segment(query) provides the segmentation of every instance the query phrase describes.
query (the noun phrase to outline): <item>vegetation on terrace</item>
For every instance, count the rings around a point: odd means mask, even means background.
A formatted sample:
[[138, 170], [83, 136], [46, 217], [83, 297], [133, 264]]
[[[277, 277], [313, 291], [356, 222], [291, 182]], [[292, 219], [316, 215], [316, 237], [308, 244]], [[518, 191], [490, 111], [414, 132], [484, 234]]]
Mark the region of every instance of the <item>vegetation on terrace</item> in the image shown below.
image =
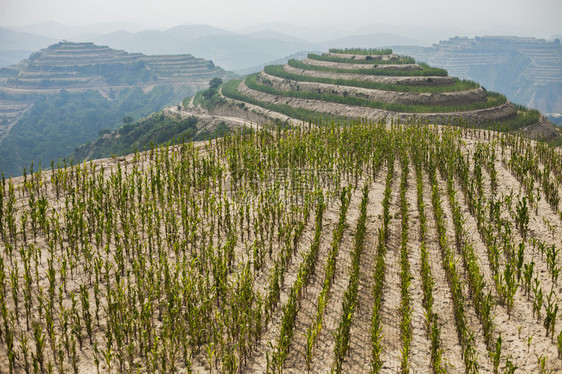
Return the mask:
[[[349, 119], [342, 116], [329, 115], [325, 113], [314, 111], [282, 104], [276, 104], [258, 100], [239, 92], [237, 88], [242, 81], [240, 80], [229, 80], [221, 86], [222, 94], [226, 97], [243, 102], [249, 103], [272, 111], [277, 112], [298, 120], [305, 121], [323, 121], [329, 123], [333, 122], [346, 123]], [[508, 119], [501, 121], [489, 121], [485, 120], [477, 121], [468, 121], [464, 119], [452, 116], [447, 118], [440, 122], [439, 124], [455, 126], [463, 128], [476, 128], [502, 132], [508, 132], [518, 130], [527, 126], [537, 123], [540, 116], [540, 112], [522, 106], [518, 106], [517, 117]]]
[[385, 64], [411, 64], [415, 63], [415, 59], [411, 57], [401, 57], [395, 60], [373, 60], [365, 59], [365, 60], [337, 57], [325, 55], [320, 55], [312, 53], [309, 53], [307, 57], [310, 59], [321, 61], [325, 61], [342, 63], [346, 63], [378, 65]]
[[343, 49], [333, 48], [329, 48], [329, 52], [333, 53], [344, 54], [368, 55], [390, 55], [393, 53], [392, 49], [388, 49], [358, 48], [347, 48]]
[[341, 121], [342, 123], [347, 120], [343, 117], [335, 116], [320, 112], [317, 112], [301, 108], [292, 107], [288, 105], [270, 103], [258, 100], [241, 93], [238, 90], [238, 85], [243, 81], [241, 80], [232, 79], [224, 83], [221, 87], [222, 94], [227, 97], [244, 102], [259, 106], [266, 109], [281, 113], [295, 119], [304, 121], [321, 120], [329, 122], [332, 121]]
[[290, 66], [306, 70], [321, 71], [337, 73], [347, 73], [371, 75], [386, 76], [447, 76], [448, 74], [445, 69], [435, 68], [429, 67], [427, 64], [419, 63], [421, 70], [395, 70], [365, 69], [343, 69], [313, 65], [309, 65], [294, 59], [287, 61]]
[[284, 70], [282, 66], [278, 65], [270, 65], [263, 68], [264, 72], [268, 74], [289, 80], [331, 84], [344, 86], [348, 86], [388, 91], [418, 93], [432, 93], [455, 92], [475, 89], [480, 87], [478, 83], [468, 80], [461, 80], [455, 77], [453, 85], [418, 86], [372, 82], [357, 80], [352, 80], [337, 78], [329, 78], [315, 77], [291, 73]]
[[433, 105], [409, 105], [389, 103], [384, 103], [356, 97], [346, 96], [331, 94], [324, 94], [300, 91], [282, 91], [267, 85], [263, 85], [256, 81], [257, 74], [246, 76], [245, 83], [250, 89], [282, 97], [293, 97], [303, 99], [317, 100], [370, 108], [403, 113], [437, 113], [458, 112], [496, 107], [506, 103], [507, 99], [503, 95], [493, 92], [488, 92], [487, 101], [463, 105], [443, 105], [439, 106]]

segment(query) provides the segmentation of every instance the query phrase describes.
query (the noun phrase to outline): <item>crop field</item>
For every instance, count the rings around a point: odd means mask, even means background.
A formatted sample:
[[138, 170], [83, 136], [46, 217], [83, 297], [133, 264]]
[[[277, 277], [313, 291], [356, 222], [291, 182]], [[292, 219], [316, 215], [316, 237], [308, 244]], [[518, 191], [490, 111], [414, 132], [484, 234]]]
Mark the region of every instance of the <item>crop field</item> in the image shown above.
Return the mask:
[[511, 134], [466, 128], [438, 127], [417, 122], [404, 125], [348, 120], [346, 124], [314, 123], [297, 128], [246, 129], [209, 142], [182, 143], [130, 155], [40, 171], [27, 170], [22, 177], [0, 181], [0, 372], [5, 373], [119, 373], [123, 372], [280, 373], [393, 373], [562, 372], [562, 326], [559, 316], [562, 233], [562, 216], [559, 210], [562, 157], [558, 149]]

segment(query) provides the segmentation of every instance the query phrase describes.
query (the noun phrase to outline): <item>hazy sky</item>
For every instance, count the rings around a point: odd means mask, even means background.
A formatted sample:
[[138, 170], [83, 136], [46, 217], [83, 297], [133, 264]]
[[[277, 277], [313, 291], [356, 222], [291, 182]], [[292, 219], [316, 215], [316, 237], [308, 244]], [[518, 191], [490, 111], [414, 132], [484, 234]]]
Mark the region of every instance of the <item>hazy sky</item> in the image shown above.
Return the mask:
[[206, 23], [216, 26], [235, 28], [255, 24], [276, 21], [282, 21], [299, 25], [316, 27], [337, 24], [340, 28], [350, 29], [373, 24], [409, 24], [433, 27], [458, 27], [468, 30], [480, 30], [506, 25], [517, 26], [538, 36], [549, 36], [562, 33], [562, 0], [344, 0], [196, 0], [0, 0], [0, 26], [22, 26], [47, 21], [54, 21], [71, 25], [85, 25], [108, 22], [131, 22], [154, 28], [165, 28], [180, 24]]

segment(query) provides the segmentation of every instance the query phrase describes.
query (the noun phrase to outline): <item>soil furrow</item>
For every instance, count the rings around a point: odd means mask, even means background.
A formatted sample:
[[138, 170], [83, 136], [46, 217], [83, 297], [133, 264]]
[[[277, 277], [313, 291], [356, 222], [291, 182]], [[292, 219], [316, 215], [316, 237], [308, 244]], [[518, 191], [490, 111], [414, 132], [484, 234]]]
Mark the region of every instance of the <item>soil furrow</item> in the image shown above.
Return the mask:
[[411, 371], [415, 373], [431, 372], [430, 342], [427, 336], [427, 322], [425, 314], [425, 309], [423, 305], [423, 286], [421, 276], [421, 250], [419, 216], [419, 212], [417, 206], [417, 201], [415, 177], [415, 172], [411, 169], [408, 178], [408, 186], [406, 194], [406, 198], [409, 206], [408, 213], [410, 223], [408, 235], [409, 239], [409, 258], [412, 277], [410, 288], [412, 312], [412, 339], [410, 351], [410, 357]]
[[388, 245], [385, 260], [386, 267], [382, 294], [383, 294], [380, 313], [382, 325], [382, 360], [383, 364], [382, 371], [385, 372], [389, 371], [394, 372], [400, 370], [402, 342], [400, 336], [400, 321], [401, 317], [399, 311], [401, 299], [400, 284], [400, 232], [401, 230], [399, 194], [400, 177], [401, 171], [397, 168], [394, 175], [391, 188], [392, 192], [390, 200], [390, 216]]
[[447, 192], [446, 182], [439, 175], [437, 179], [439, 187], [440, 195], [442, 199], [442, 205], [445, 216], [445, 224], [452, 254], [457, 264], [457, 269], [464, 280], [464, 287], [465, 313], [467, 325], [474, 334], [474, 338], [475, 348], [478, 354], [478, 363], [480, 372], [492, 372], [492, 365], [490, 361], [483, 333], [482, 325], [476, 313], [473, 297], [470, 293], [468, 283], [468, 275], [464, 266], [462, 256], [456, 249], [455, 240], [455, 229], [452, 217], [453, 216]]
[[320, 245], [317, 263], [315, 273], [310, 282], [304, 291], [303, 297], [300, 303], [300, 309], [297, 315], [295, 323], [293, 339], [289, 347], [289, 353], [286, 359], [284, 367], [284, 372], [291, 373], [302, 373], [306, 371], [306, 364], [305, 360], [306, 350], [306, 332], [312, 320], [315, 316], [317, 308], [317, 298], [322, 289], [325, 272], [324, 264], [329, 252], [333, 231], [336, 229], [339, 217], [339, 204], [332, 204], [329, 210], [324, 213], [323, 226], [320, 238]]
[[356, 226], [359, 217], [362, 194], [360, 189], [356, 189], [352, 193], [346, 219], [346, 226], [336, 260], [336, 267], [334, 279], [329, 294], [329, 299], [325, 309], [322, 327], [318, 337], [317, 342], [311, 364], [311, 372], [316, 373], [323, 373], [330, 372], [334, 358], [334, 335], [337, 329], [342, 309], [342, 299], [350, 277], [349, 270], [351, 262], [350, 254], [353, 243], [353, 231]]
[[381, 218], [383, 209], [381, 204], [384, 194], [385, 185], [384, 180], [380, 179], [379, 181], [372, 184], [369, 193], [369, 205], [367, 210], [366, 233], [365, 247], [361, 259], [361, 265], [360, 272], [357, 304], [355, 308], [353, 321], [350, 332], [350, 347], [348, 352], [348, 356], [345, 360], [343, 366], [343, 372], [369, 372], [371, 365], [371, 332], [370, 327], [374, 302], [373, 297], [373, 276], [375, 261], [378, 230], [382, 222]]
[[[462, 357], [462, 348], [459, 342], [454, 316], [452, 297], [445, 272], [442, 265], [442, 258], [439, 247], [437, 235], [437, 229], [435, 220], [431, 218], [427, 220], [427, 245], [432, 273], [435, 282], [434, 289], [434, 311], [438, 316], [441, 329], [441, 337], [444, 361], [448, 363], [448, 371], [452, 373], [465, 373]], [[433, 207], [431, 202], [430, 185], [428, 177], [425, 172], [423, 176], [424, 184], [424, 203], [426, 207], [426, 214], [428, 218], [433, 216]]]

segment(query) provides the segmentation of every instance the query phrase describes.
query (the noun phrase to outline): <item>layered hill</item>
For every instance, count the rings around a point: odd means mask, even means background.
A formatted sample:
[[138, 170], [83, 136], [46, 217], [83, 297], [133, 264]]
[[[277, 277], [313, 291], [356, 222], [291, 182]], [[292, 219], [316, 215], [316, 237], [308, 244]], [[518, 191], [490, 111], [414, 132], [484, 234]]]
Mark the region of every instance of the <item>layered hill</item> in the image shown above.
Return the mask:
[[243, 81], [231, 81], [222, 86], [222, 94], [227, 97], [305, 120], [318, 115], [360, 118], [374, 120], [384, 119], [407, 120], [415, 117], [432, 122], [447, 122], [453, 119], [475, 122], [500, 122], [514, 126], [527, 125], [538, 121], [538, 112], [523, 111], [508, 101], [503, 95], [488, 91], [474, 82], [451, 77], [446, 70], [418, 63], [413, 58], [400, 56], [389, 50], [371, 50], [353, 49], [349, 50], [332, 50], [321, 55], [311, 53], [303, 61], [291, 60], [284, 66], [266, 66], [260, 73], [247, 76]]
[[[261, 72], [249, 75], [244, 79], [227, 81], [218, 89], [212, 87], [184, 100], [182, 105], [169, 108], [155, 116], [104, 135], [95, 140], [76, 149], [73, 155], [77, 161], [98, 157], [106, 157], [144, 149], [151, 143], [161, 144], [179, 139], [192, 140], [215, 136], [217, 125], [223, 135], [227, 128], [238, 127], [242, 124], [293, 123], [318, 119], [335, 120], [361, 119], [405, 122], [416, 119], [432, 123], [442, 123], [473, 127], [484, 127], [510, 131], [521, 130], [530, 137], [551, 140], [560, 138], [559, 131], [537, 111], [510, 103], [503, 95], [488, 91], [475, 82], [449, 76], [446, 70], [418, 63], [412, 58], [397, 55], [390, 50], [332, 50], [321, 55], [310, 53], [303, 61], [291, 60], [286, 64], [265, 66]], [[205, 131], [194, 136], [191, 130], [185, 130], [181, 123], [189, 118], [198, 118], [197, 127]]]
[[0, 143], [2, 147], [0, 154], [0, 170], [12, 174], [20, 174], [22, 167], [33, 161], [47, 163], [52, 159], [68, 155], [76, 147], [97, 137], [100, 130], [119, 127], [122, 118], [126, 116], [132, 119], [146, 116], [206, 87], [213, 77], [228, 78], [234, 75], [217, 66], [211, 61], [187, 55], [171, 55], [149, 56], [138, 53], [131, 53], [89, 43], [61, 42], [31, 54], [29, 58], [15, 65], [0, 69]]
[[410, 47], [394, 47], [397, 52], [414, 56], [421, 61], [446, 68], [453, 74], [462, 78], [476, 80], [490, 89], [504, 93], [510, 100], [539, 110], [544, 113], [562, 113], [562, 47], [559, 40], [550, 41], [528, 37], [484, 36], [485, 37], [465, 38], [457, 37], [435, 44], [430, 48]]
[[31, 54], [29, 58], [15, 65], [0, 69], [0, 92], [11, 94], [34, 95], [55, 93], [62, 89], [72, 92], [82, 92], [86, 90], [95, 89], [105, 96], [111, 96], [110, 90], [141, 86], [147, 90], [159, 85], [172, 85], [177, 86], [194, 85], [198, 87], [204, 87], [212, 77], [228, 75], [223, 69], [215, 66], [213, 62], [188, 55], [174, 55], [148, 56], [138, 53], [131, 53], [89, 43], [78, 43], [62, 42]]

